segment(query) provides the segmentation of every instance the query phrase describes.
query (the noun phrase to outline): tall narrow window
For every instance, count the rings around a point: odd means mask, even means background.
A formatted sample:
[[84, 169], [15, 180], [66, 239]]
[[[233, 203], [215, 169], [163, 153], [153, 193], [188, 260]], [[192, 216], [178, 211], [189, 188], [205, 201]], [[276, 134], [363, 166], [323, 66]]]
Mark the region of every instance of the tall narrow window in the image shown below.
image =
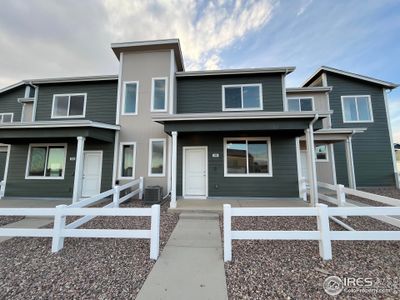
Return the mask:
[[370, 96], [366, 95], [367, 96], [342, 96], [342, 102], [343, 120], [346, 124], [346, 122], [373, 122], [372, 108]]
[[138, 82], [126, 82], [124, 83], [123, 102], [123, 114], [128, 115], [133, 115], [137, 114], [138, 91], [139, 87], [138, 86]]
[[152, 88], [151, 111], [156, 112], [163, 112], [167, 111], [167, 78], [153, 78], [152, 81]]
[[225, 165], [225, 177], [240, 176], [238, 177], [247, 176], [251, 176], [255, 177], [260, 176], [272, 176], [271, 161], [271, 155], [270, 138], [226, 138], [224, 141], [225, 155], [224, 159]]
[[70, 118], [85, 117], [85, 113], [86, 103], [87, 94], [57, 94], [53, 96], [52, 118]]
[[288, 111], [312, 111], [313, 109], [313, 98], [309, 97], [304, 97], [306, 98], [289, 98], [287, 99], [288, 103]]
[[150, 139], [149, 144], [149, 176], [165, 176], [165, 171], [166, 153], [165, 149], [166, 141], [165, 139]]
[[64, 176], [66, 156], [66, 145], [31, 145], [29, 151], [27, 171], [26, 178], [32, 178], [55, 179], [62, 179]]
[[121, 161], [120, 166], [120, 177], [123, 178], [134, 178], [135, 174], [135, 165], [136, 149], [136, 145], [133, 141], [133, 143], [122, 143], [120, 149], [120, 157]]
[[242, 85], [229, 85], [223, 86], [223, 110], [226, 111], [257, 110], [262, 110], [262, 97], [261, 84], [244, 84]]

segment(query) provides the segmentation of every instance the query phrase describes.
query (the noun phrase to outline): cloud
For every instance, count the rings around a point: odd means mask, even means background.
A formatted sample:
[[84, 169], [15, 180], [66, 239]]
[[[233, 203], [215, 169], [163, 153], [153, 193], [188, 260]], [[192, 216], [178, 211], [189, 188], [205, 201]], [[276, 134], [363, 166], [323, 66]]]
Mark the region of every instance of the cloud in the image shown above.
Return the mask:
[[303, 14], [311, 3], [314, 1], [312, 0], [307, 0], [300, 8], [298, 12], [297, 11], [297, 16], [299, 16]]

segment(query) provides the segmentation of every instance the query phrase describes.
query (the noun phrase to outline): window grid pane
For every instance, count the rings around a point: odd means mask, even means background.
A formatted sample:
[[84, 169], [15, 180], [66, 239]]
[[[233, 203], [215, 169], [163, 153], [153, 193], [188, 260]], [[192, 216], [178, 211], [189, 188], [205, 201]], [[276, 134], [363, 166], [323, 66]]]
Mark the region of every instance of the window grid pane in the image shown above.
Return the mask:
[[133, 175], [133, 169], [134, 149], [134, 145], [123, 145], [123, 151], [121, 176], [124, 177], [132, 177]]
[[69, 96], [56, 96], [54, 102], [55, 100], [54, 107], [54, 115], [58, 117], [67, 117], [68, 115]]
[[84, 114], [84, 108], [85, 96], [83, 95], [75, 95], [70, 97], [70, 103], [69, 112], [69, 116], [80, 116]]
[[300, 108], [299, 99], [288, 99], [288, 110], [291, 111], [300, 111]]
[[44, 176], [45, 166], [46, 161], [47, 147], [32, 147], [31, 150], [31, 155], [29, 161], [29, 170], [28, 175], [31, 176]]
[[0, 116], [0, 122], [3, 123], [8, 123], [12, 122], [12, 120], [13, 114], [7, 114], [9, 113], [1, 115]]
[[160, 175], [164, 173], [164, 146], [164, 142], [162, 141], [152, 141], [151, 164], [151, 174], [156, 174]]
[[243, 89], [243, 108], [259, 108], [260, 106], [260, 98], [259, 87], [257, 86], [244, 86]]
[[310, 98], [302, 98], [301, 97], [300, 102], [301, 111], [312, 111], [312, 99]]
[[251, 141], [251, 140], [247, 142], [248, 144], [248, 158], [249, 174], [268, 174], [269, 170], [268, 157], [268, 146], [267, 141], [262, 140], [258, 141]]
[[136, 113], [136, 104], [137, 84], [135, 83], [127, 83], [125, 87], [125, 103], [124, 112], [127, 113]]
[[241, 88], [239, 87], [226, 87], [225, 90], [225, 108], [229, 108], [238, 109], [242, 108], [241, 97]]
[[45, 176], [50, 177], [62, 177], [63, 173], [64, 160], [65, 154], [65, 148], [62, 146], [50, 146], [48, 152], [47, 164], [46, 168], [46, 172]]
[[363, 121], [367, 121], [371, 120], [368, 98], [366, 97], [358, 97], [357, 100], [358, 118], [358, 120]]
[[354, 97], [347, 97], [349, 98], [344, 98], [343, 102], [344, 104], [344, 108], [345, 120], [348, 121], [357, 121], [357, 113], [356, 102]]
[[245, 140], [240, 141], [228, 141], [226, 146], [227, 150], [227, 170], [228, 174], [247, 174], [247, 144]]
[[164, 79], [156, 79], [158, 80], [154, 80], [153, 103], [153, 109], [156, 110], [165, 110], [166, 100], [166, 80]]
[[327, 145], [318, 145], [315, 147], [316, 159], [319, 160], [327, 160], [328, 156], [327, 155]]

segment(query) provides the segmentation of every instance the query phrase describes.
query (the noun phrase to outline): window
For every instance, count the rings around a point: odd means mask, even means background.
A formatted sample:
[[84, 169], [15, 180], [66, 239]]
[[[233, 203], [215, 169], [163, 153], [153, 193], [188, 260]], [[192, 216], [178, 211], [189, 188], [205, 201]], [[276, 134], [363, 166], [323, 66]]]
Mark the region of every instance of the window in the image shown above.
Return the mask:
[[66, 144], [43, 145], [39, 145], [30, 145], [29, 150], [27, 162], [26, 179], [63, 179], [64, 177], [66, 156]]
[[58, 94], [53, 96], [52, 118], [72, 118], [85, 117], [86, 103], [87, 94], [86, 93], [82, 94]]
[[262, 89], [261, 84], [246, 84], [244, 85], [226, 85], [222, 87], [223, 93], [223, 110], [226, 111], [255, 110], [263, 110], [262, 99]]
[[13, 120], [13, 113], [0, 113], [0, 124], [3, 123], [11, 123]]
[[364, 96], [342, 96], [342, 102], [343, 122], [373, 122], [373, 117], [372, 113], [371, 100], [369, 94]]
[[243, 177], [247, 176], [252, 177], [259, 177], [272, 176], [271, 145], [270, 138], [224, 138], [224, 169], [225, 177]]
[[137, 113], [137, 107], [138, 95], [139, 83], [137, 82], [124, 82], [123, 97], [123, 115], [136, 115]]
[[153, 78], [152, 81], [152, 90], [151, 107], [151, 111], [156, 112], [163, 112], [167, 111], [167, 78]]
[[316, 160], [319, 161], [328, 161], [328, 146], [325, 144], [320, 144], [322, 145], [317, 145], [315, 146], [315, 150]]
[[135, 176], [135, 171], [136, 149], [136, 144], [135, 142], [132, 142], [128, 143], [121, 143], [120, 150], [120, 178], [134, 178]]
[[165, 149], [166, 141], [165, 139], [150, 139], [149, 144], [149, 176], [165, 176], [165, 169], [166, 153]]
[[289, 98], [287, 99], [288, 105], [288, 111], [298, 111], [296, 112], [305, 111], [312, 111], [314, 106], [313, 103], [313, 98], [309, 97], [304, 97], [306, 98]]

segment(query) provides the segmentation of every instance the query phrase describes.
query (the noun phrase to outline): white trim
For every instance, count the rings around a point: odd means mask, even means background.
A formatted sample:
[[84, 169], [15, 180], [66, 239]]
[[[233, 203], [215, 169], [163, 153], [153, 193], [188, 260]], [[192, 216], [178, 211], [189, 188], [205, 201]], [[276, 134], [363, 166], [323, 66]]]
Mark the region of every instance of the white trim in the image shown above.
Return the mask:
[[171, 165], [171, 198], [170, 207], [172, 208], [176, 208], [177, 204], [176, 203], [176, 195], [177, 175], [177, 149], [178, 147], [177, 142], [178, 133], [177, 131], [173, 131], [171, 132], [172, 138]]
[[302, 188], [303, 190], [302, 180], [303, 176], [302, 175], [301, 156], [300, 142], [300, 138], [298, 137], [295, 138], [296, 150], [296, 160], [297, 166], [298, 180], [299, 198], [302, 198]]
[[283, 108], [284, 111], [288, 111], [287, 95], [286, 92], [285, 74], [282, 74], [281, 77], [282, 92]]
[[[168, 77], [154, 77], [152, 78], [151, 93], [151, 104], [150, 111], [153, 112], [167, 112], [168, 108], [169, 99], [168, 98]], [[154, 109], [154, 99], [155, 85], [155, 81], [157, 80], [164, 80], [165, 84], [165, 88], [164, 95], [165, 99], [164, 100], [164, 109]]]
[[335, 161], [334, 146], [332, 142], [330, 145], [331, 157], [332, 171], [333, 181], [334, 185], [337, 185], [337, 179], [336, 168]]
[[[118, 80], [117, 85], [118, 83], [117, 92], [117, 97], [116, 116], [116, 124], [119, 125], [120, 123], [121, 104], [122, 100], [121, 98], [122, 92], [121, 94], [122, 82], [123, 63], [123, 52], [120, 53], [119, 67]], [[115, 180], [114, 183], [112, 184], [115, 184]]]
[[75, 166], [74, 175], [73, 196], [73, 200], [72, 198], [73, 203], [78, 202], [81, 197], [82, 188], [83, 168], [83, 161], [84, 159], [83, 154], [85, 146], [85, 142], [86, 138], [82, 136], [78, 136], [77, 138], [76, 149]]
[[[252, 111], [263, 110], [263, 97], [262, 84], [260, 83], [255, 83], [253, 84], [240, 84], [222, 85], [222, 111]], [[243, 108], [243, 87], [255, 87], [255, 86], [259, 87], [259, 107], [249, 108]], [[229, 88], [232, 87], [241, 88], [241, 108], [226, 108], [225, 105], [225, 88]]]
[[[315, 143], [315, 161], [318, 162], [329, 162], [329, 155], [328, 144], [324, 143], [321, 143], [317, 141]], [[325, 146], [326, 152], [326, 158], [324, 159], [318, 159], [317, 156], [316, 148], [319, 146]]]
[[26, 84], [25, 81], [21, 81], [19, 82], [18, 82], [14, 84], [7, 86], [1, 89], [0, 88], [0, 93], [3, 93], [4, 92], [12, 89], [23, 85]]
[[167, 169], [168, 174], [167, 183], [168, 193], [171, 192], [172, 182], [172, 170], [171, 166], [172, 162], [172, 138], [169, 136], [167, 137], [168, 141], [168, 149], [167, 156], [168, 154]]
[[254, 74], [277, 73], [281, 73], [288, 74], [294, 71], [296, 67], [290, 66], [286, 67], [282, 67], [260, 68], [254, 68], [232, 69], [213, 70], [195, 71], [184, 71], [176, 72], [177, 77], [185, 77], [204, 76], [208, 76], [240, 74]]
[[100, 128], [104, 129], [119, 130], [120, 126], [103, 123], [86, 120], [69, 120], [67, 121], [37, 121], [32, 124], [26, 123], [4, 123], [0, 125], [0, 129], [11, 129], [32, 128], [52, 128], [87, 127]]
[[[223, 139], [224, 151], [224, 177], [273, 177], [272, 160], [272, 155], [271, 138], [269, 137], [226, 137]], [[268, 154], [268, 170], [269, 172], [265, 174], [261, 173], [249, 173], [248, 162], [248, 149], [246, 149], [247, 174], [228, 174], [227, 169], [227, 143], [228, 139], [230, 141], [241, 140], [245, 140], [246, 142], [246, 146], [248, 141], [265, 141], [267, 142]]]
[[33, 105], [32, 118], [32, 122], [35, 122], [36, 118], [37, 107], [39, 91], [39, 86], [36, 86], [35, 91], [34, 101]]
[[119, 146], [119, 142], [120, 138], [119, 137], [120, 133], [119, 131], [115, 131], [114, 149], [113, 162], [113, 168], [112, 181], [111, 186], [114, 187], [115, 187], [117, 178], [118, 178], [118, 164]]
[[[85, 159], [85, 154], [90, 153], [96, 154], [100, 154], [101, 164], [99, 175], [99, 180], [97, 185], [98, 195], [101, 191], [102, 176], [103, 162], [103, 150], [84, 150], [83, 153], [83, 161], [82, 178], [82, 182], [81, 180], [82, 186], [84, 181]], [[81, 196], [82, 197], [92, 197], [90, 196], [83, 196], [83, 191]], [[83, 190], [83, 188], [81, 189]]]
[[387, 123], [389, 133], [390, 145], [392, 156], [393, 167], [396, 185], [398, 189], [400, 184], [399, 182], [397, 166], [395, 150], [394, 149], [393, 136], [391, 122], [390, 116], [388, 103], [387, 94], [385, 89], [383, 89], [383, 93], [384, 97], [385, 108]]
[[[120, 142], [119, 157], [118, 177], [119, 180], [129, 179], [133, 179], [135, 178], [136, 166], [136, 159], [137, 147], [137, 143], [135, 142]], [[132, 176], [129, 177], [129, 176], [126, 177], [121, 175], [122, 173], [123, 155], [123, 146], [125, 146], [126, 145], [133, 145], [134, 147], [132, 163]]]
[[[208, 198], [208, 146], [185, 146], [181, 148], [183, 153], [182, 158], [182, 196], [183, 198], [198, 199], [204, 199]], [[205, 185], [205, 194], [204, 196], [192, 195], [188, 195], [187, 196], [185, 187], [186, 173], [186, 150], [194, 150], [197, 149], [201, 149], [205, 150], [205, 170], [206, 174]]]
[[[123, 91], [122, 108], [121, 115], [138, 115], [138, 107], [139, 89], [139, 81], [124, 81], [123, 84]], [[135, 111], [134, 113], [129, 113], [125, 112], [125, 107], [126, 89], [126, 85], [128, 84], [136, 84], [136, 88]]]
[[[342, 115], [343, 123], [372, 123], [374, 122], [373, 113], [370, 95], [343, 95], [345, 96], [341, 96]], [[370, 118], [372, 119], [368, 120], [349, 120], [351, 121], [345, 120], [344, 102], [344, 98], [355, 98], [356, 109], [357, 119], [359, 119], [358, 103], [357, 98], [359, 98], [360, 97], [366, 97], [368, 101], [369, 110]]]
[[299, 112], [307, 112], [301, 110], [301, 100], [304, 99], [311, 99], [311, 105], [312, 103], [311, 110], [311, 111], [315, 111], [314, 97], [312, 96], [304, 96], [296, 97], [292, 96], [294, 97], [287, 97], [286, 111], [289, 111], [289, 100], [298, 100], [299, 106]]
[[[165, 177], [166, 171], [165, 173], [166, 165], [166, 139], [164, 138], [150, 138], [149, 141], [149, 147], [148, 166], [148, 176], [151, 177]], [[152, 171], [152, 156], [153, 142], [162, 142], [163, 144], [163, 172], [160, 174], [153, 174]]]
[[[61, 119], [80, 118], [84, 118], [86, 115], [87, 94], [88, 93], [67, 93], [65, 94], [54, 94], [53, 96], [52, 105], [51, 118], [54, 119]], [[70, 108], [71, 96], [84, 96], [84, 102], [83, 111], [81, 115], [74, 115], [70, 116], [69, 113]], [[56, 97], [64, 97], [68, 96], [68, 100], [67, 115], [65, 116], [57, 116], [53, 113], [55, 113], [55, 101]]]
[[[14, 117], [14, 113], [0, 113], [0, 124], [8, 124], [13, 123]], [[11, 115], [11, 120], [12, 121], [8, 122], [3, 123], [3, 116], [6, 115]]]
[[[64, 180], [67, 154], [67, 143], [31, 143], [33, 144], [29, 144], [29, 147], [27, 160], [25, 174], [25, 179], [28, 180]], [[65, 153], [64, 157], [62, 175], [61, 177], [42, 176], [29, 176], [29, 168], [30, 164], [31, 152], [32, 147], [45, 147], [47, 148], [46, 152], [45, 163], [44, 173], [46, 172], [48, 160], [49, 151], [49, 147], [53, 147], [54, 146], [63, 146], [64, 148]]]
[[170, 71], [169, 90], [169, 114], [173, 114], [174, 112], [174, 94], [175, 74], [175, 59], [174, 50], [171, 49], [170, 52]]
[[5, 168], [3, 179], [4, 184], [3, 189], [3, 194], [2, 196], [4, 197], [6, 189], [8, 174], [9, 165], [11, 152], [11, 145], [7, 145], [7, 152]]

